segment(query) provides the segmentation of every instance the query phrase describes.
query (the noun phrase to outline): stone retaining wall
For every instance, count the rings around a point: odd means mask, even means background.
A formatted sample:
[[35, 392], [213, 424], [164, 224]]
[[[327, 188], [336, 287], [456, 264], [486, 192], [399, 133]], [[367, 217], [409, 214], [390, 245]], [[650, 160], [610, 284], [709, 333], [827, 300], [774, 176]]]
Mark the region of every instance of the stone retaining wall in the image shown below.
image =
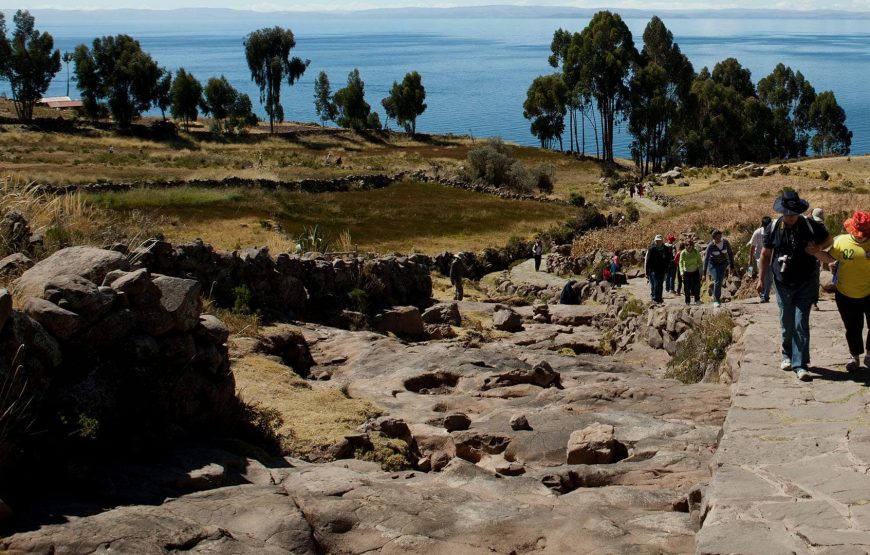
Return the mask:
[[324, 314], [347, 308], [351, 291], [364, 292], [364, 300], [359, 298], [371, 309], [397, 305], [428, 306], [432, 293], [432, 284], [429, 272], [431, 261], [425, 255], [394, 256], [372, 259], [357, 257], [330, 258], [293, 255], [282, 253], [273, 257], [265, 247], [229, 252], [217, 250], [200, 240], [174, 246], [164, 241], [151, 241], [132, 253], [133, 267], [143, 267], [166, 275], [194, 279], [201, 284], [205, 295], [224, 307], [233, 307], [239, 297], [245, 295], [244, 288], [250, 295], [249, 308], [273, 310], [285, 315], [305, 316], [320, 319]]

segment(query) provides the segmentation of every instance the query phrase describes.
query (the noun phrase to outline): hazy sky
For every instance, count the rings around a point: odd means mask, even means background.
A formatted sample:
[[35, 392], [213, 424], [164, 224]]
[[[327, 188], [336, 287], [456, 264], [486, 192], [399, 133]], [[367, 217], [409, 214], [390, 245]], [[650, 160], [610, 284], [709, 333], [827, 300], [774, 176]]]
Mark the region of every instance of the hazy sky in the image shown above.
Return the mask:
[[135, 8], [168, 9], [184, 7], [204, 7], [240, 9], [264, 11], [287, 10], [320, 10], [410, 7], [447, 7], [498, 4], [569, 6], [585, 8], [609, 7], [614, 8], [669, 9], [749, 8], [758, 9], [824, 9], [870, 11], [870, 0], [724, 0], [714, 4], [708, 0], [579, 0], [537, 0], [533, 2], [520, 0], [350, 0], [337, 2], [332, 0], [79, 0], [75, 2], [60, 0], [27, 0], [15, 2], [13, 7], [8, 0], [0, 0], [0, 6], [7, 8], [48, 8], [71, 9], [106, 8]]

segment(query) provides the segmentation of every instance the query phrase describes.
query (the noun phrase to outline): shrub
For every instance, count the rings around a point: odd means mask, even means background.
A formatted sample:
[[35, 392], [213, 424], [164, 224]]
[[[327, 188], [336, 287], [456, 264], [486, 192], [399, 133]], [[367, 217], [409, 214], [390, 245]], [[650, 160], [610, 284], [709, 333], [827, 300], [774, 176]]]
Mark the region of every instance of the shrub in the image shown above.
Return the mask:
[[237, 313], [245, 314], [251, 312], [251, 305], [253, 297], [253, 294], [251, 290], [245, 283], [236, 287], [232, 290], [234, 298], [233, 311]]
[[545, 194], [549, 194], [553, 192], [555, 180], [555, 169], [553, 165], [549, 164], [540, 164], [532, 169], [532, 174], [535, 181], [535, 185], [540, 192]]
[[693, 329], [685, 342], [679, 345], [673, 357], [668, 364], [668, 369], [665, 376], [669, 378], [674, 378], [686, 384], [697, 383], [701, 381], [708, 370], [716, 370], [721, 362], [725, 357], [726, 351], [732, 340], [732, 331], [734, 324], [729, 313], [721, 313], [704, 317], [698, 326]]
[[778, 169], [779, 173], [783, 175], [787, 175], [791, 173], [791, 169], [789, 166], [781, 165], [780, 165]]
[[820, 179], [822, 179], [824, 181], [828, 181], [828, 180], [830, 177], [829, 173], [825, 170], [821, 170], [819, 174]]
[[585, 206], [586, 202], [585, 197], [577, 192], [573, 191], [569, 193], [568, 202], [572, 205], [576, 206], [581, 207]]
[[[469, 180], [498, 187], [503, 187], [521, 193], [531, 193], [535, 187], [540, 187], [542, 170], [536, 169], [531, 171], [518, 161], [514, 159], [508, 146], [500, 140], [491, 140], [470, 150], [467, 157], [466, 176]], [[549, 176], [550, 185], [552, 188], [552, 176]]]

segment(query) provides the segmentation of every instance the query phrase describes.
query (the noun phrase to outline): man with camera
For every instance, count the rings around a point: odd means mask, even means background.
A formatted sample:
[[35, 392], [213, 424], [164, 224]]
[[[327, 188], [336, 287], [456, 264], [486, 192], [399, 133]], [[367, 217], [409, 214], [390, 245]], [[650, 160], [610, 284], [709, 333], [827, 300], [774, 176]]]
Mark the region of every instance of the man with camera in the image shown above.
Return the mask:
[[774, 203], [774, 210], [783, 215], [767, 227], [764, 234], [762, 255], [759, 261], [759, 274], [756, 288], [760, 295], [764, 290], [764, 276], [771, 267], [780, 311], [780, 322], [782, 338], [781, 352], [782, 356], [781, 369], [794, 371], [797, 378], [802, 381], [808, 381], [812, 379], [807, 370], [810, 360], [809, 346], [810, 340], [809, 316], [818, 294], [818, 281], [816, 277], [816, 259], [819, 252], [832, 246], [832, 239], [824, 225], [802, 215], [809, 208], [809, 203], [801, 199], [796, 191], [787, 191]]

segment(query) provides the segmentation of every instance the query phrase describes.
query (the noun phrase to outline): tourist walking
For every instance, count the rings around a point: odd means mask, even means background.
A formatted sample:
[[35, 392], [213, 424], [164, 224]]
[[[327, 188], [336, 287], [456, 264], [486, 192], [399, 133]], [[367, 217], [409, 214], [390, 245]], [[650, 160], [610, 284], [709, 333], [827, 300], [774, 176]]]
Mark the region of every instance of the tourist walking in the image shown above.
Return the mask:
[[449, 270], [449, 277], [455, 289], [454, 300], [460, 301], [464, 298], [463, 282], [465, 267], [461, 257], [464, 253], [459, 252], [454, 257]]
[[[837, 271], [835, 301], [845, 328], [845, 333], [849, 351], [849, 359], [845, 368], [851, 372], [859, 370], [861, 354], [864, 354], [863, 363], [865, 367], [870, 368], [870, 212], [856, 211], [852, 217], [844, 222], [844, 227], [848, 233], [835, 237], [829, 253], [821, 252], [820, 259], [827, 263], [837, 262]], [[864, 336], [864, 327], [866, 321], [868, 329], [866, 340]]]
[[701, 270], [702, 260], [700, 253], [696, 250], [694, 239], [687, 240], [686, 248], [682, 250], [679, 256], [679, 271], [682, 277], [685, 303], [689, 305], [693, 295], [696, 305], [700, 305]]
[[819, 252], [831, 246], [832, 240], [825, 226], [802, 216], [810, 205], [794, 191], [786, 191], [775, 201], [774, 210], [783, 215], [768, 227], [763, 239], [763, 248], [756, 288], [759, 294], [764, 290], [764, 275], [772, 266], [774, 287], [780, 311], [782, 370], [794, 370], [797, 379], [808, 382], [811, 378], [807, 370], [810, 360], [810, 338], [809, 315], [817, 294], [818, 286], [815, 276], [815, 265]]
[[675, 282], [677, 270], [676, 264], [674, 262], [677, 253], [676, 244], [676, 237], [672, 234], [667, 234], [665, 246], [669, 253], [669, 258], [670, 262], [668, 266], [665, 281], [665, 290], [671, 294], [675, 294]]
[[720, 230], [714, 229], [711, 234], [713, 239], [707, 246], [704, 257], [703, 266], [703, 275], [705, 276], [709, 273], [713, 282], [713, 307], [719, 307], [721, 303], [721, 296], [722, 286], [728, 270], [734, 273], [734, 256], [729, 242], [724, 239]]
[[[747, 245], [750, 247], [749, 257], [751, 263], [754, 262], [756, 272], [760, 272], [760, 260], [763, 249], [763, 240], [765, 231], [772, 221], [768, 215], [761, 218], [761, 226], [754, 231]], [[772, 273], [769, 269], [763, 277], [764, 281], [764, 288], [759, 294], [760, 303], [768, 303], [773, 279]]]
[[683, 285], [683, 278], [682, 273], [679, 268], [680, 256], [682, 252], [686, 247], [685, 241], [681, 241], [677, 244], [677, 248], [675, 250], [674, 262], [674, 266], [676, 274], [675, 294], [680, 295], [682, 291]]
[[532, 252], [534, 260], [535, 270], [537, 272], [539, 271], [543, 252], [543, 247], [542, 243], [540, 239], [536, 239], [532, 247]]
[[672, 263], [672, 256], [669, 255], [669, 250], [665, 248], [664, 241], [662, 235], [656, 235], [653, 242], [648, 248], [645, 259], [645, 270], [648, 281], [650, 285], [652, 302], [658, 304], [663, 303], [663, 294], [664, 282], [668, 268], [668, 265]]

